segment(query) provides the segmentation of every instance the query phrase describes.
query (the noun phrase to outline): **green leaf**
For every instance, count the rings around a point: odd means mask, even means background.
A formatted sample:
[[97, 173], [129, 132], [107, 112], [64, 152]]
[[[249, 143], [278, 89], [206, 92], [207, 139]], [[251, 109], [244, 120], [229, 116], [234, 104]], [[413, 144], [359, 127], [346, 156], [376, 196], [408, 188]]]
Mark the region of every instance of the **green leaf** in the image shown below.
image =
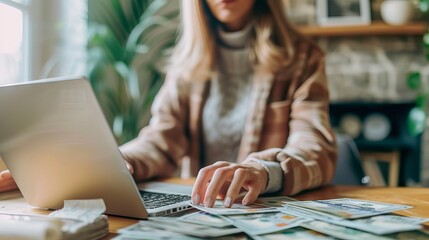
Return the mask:
[[428, 96], [424, 94], [420, 94], [416, 96], [416, 106], [422, 109], [425, 109], [427, 104]]
[[420, 12], [421, 10], [424, 14], [425, 13], [429, 11], [429, 0], [420, 0], [419, 2], [419, 6]]
[[113, 123], [113, 127], [112, 127], [114, 135], [118, 137], [119, 137], [123, 134], [124, 124], [124, 119], [121, 115], [117, 115], [114, 119]]
[[428, 32], [424, 34], [423, 37], [423, 43], [425, 47], [429, 47], [429, 33]]
[[410, 89], [416, 90], [420, 88], [421, 86], [421, 73], [417, 71], [416, 71], [409, 73], [407, 77], [407, 84]]
[[426, 126], [426, 115], [425, 111], [421, 108], [417, 107], [415, 107], [410, 110], [407, 121], [407, 126], [409, 131], [411, 135], [416, 136], [422, 133], [424, 130]]
[[165, 62], [161, 61], [165, 56], [166, 49], [174, 45], [177, 29], [179, 12], [178, 1], [160, 0], [88, 0], [88, 7], [88, 75], [96, 96], [119, 144], [124, 143], [137, 135], [140, 129], [148, 123], [150, 115], [150, 108], [154, 98], [163, 82]]

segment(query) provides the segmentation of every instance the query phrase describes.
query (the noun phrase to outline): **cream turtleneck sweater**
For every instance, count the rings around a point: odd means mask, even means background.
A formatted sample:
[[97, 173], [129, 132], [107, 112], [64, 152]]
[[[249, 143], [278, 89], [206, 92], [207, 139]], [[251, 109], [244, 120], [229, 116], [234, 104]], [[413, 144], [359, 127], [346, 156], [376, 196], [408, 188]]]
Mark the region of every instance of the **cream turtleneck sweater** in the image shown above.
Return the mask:
[[235, 162], [238, 155], [238, 151], [240, 144], [249, 107], [250, 97], [253, 78], [253, 72], [252, 67], [249, 61], [249, 49], [245, 47], [246, 40], [251, 31], [251, 27], [247, 27], [241, 31], [228, 33], [218, 28], [219, 35], [223, 45], [218, 48], [218, 70], [211, 80], [209, 95], [204, 107], [203, 116], [203, 121], [205, 157], [204, 165], [210, 165], [220, 160], [225, 161]]
[[[226, 32], [219, 27], [217, 31], [222, 44], [218, 48], [218, 70], [211, 80], [209, 95], [204, 107], [202, 120], [203, 122], [204, 156], [203, 166], [210, 165], [218, 161], [223, 161], [236, 162], [249, 108], [254, 78], [252, 64], [249, 58], [248, 40], [253, 28], [253, 24], [248, 24], [244, 29], [234, 32]], [[282, 181], [282, 173], [279, 162], [260, 161], [268, 171], [269, 175], [269, 181], [265, 192], [274, 192], [280, 190]]]

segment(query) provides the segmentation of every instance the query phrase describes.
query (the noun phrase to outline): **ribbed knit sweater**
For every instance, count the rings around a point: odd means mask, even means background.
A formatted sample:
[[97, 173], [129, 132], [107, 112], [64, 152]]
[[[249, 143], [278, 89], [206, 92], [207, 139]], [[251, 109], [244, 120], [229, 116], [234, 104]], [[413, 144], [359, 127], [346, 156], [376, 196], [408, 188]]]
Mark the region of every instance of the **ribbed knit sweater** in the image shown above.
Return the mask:
[[235, 32], [225, 32], [219, 28], [218, 33], [223, 44], [218, 49], [218, 71], [211, 79], [209, 95], [204, 107], [203, 116], [203, 125], [205, 157], [204, 165], [210, 165], [220, 160], [234, 162], [236, 161], [241, 140], [249, 107], [251, 88], [253, 84], [253, 72], [252, 67], [249, 61], [249, 49], [245, 45], [251, 30], [251, 24], [241, 31]]
[[[209, 95], [204, 107], [202, 120], [203, 124], [204, 153], [203, 166], [210, 165], [218, 161], [223, 161], [236, 162], [241, 141], [248, 113], [254, 79], [253, 68], [249, 58], [248, 40], [254, 25], [248, 24], [244, 29], [234, 32], [226, 32], [218, 27], [218, 34], [222, 43], [218, 48], [218, 62], [217, 66], [218, 70], [211, 79]], [[268, 171], [269, 178], [265, 192], [274, 192], [281, 189], [282, 179], [283, 174], [279, 162], [259, 161]]]

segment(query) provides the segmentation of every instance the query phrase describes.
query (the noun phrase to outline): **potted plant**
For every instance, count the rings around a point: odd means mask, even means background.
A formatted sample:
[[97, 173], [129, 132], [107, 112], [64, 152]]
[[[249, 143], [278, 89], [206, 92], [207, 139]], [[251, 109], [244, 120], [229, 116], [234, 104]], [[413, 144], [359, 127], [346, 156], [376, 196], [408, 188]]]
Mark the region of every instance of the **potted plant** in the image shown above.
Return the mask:
[[179, 13], [178, 1], [158, 0], [146, 0], [142, 1], [128, 0], [88, 0], [88, 24], [89, 28], [88, 47], [88, 76], [97, 98], [119, 144], [123, 143], [135, 137], [143, 126], [147, 124], [150, 117], [150, 106], [164, 79], [164, 67], [169, 51], [175, 43]]
[[[407, 80], [407, 84], [409, 88], [413, 90], [416, 94], [416, 106], [412, 108], [408, 116], [407, 126], [409, 131], [412, 135], [418, 135], [422, 133], [426, 128], [429, 124], [427, 116], [428, 116], [429, 104], [428, 106], [429, 96], [429, 86], [423, 78], [421, 71], [413, 71], [408, 74]], [[417, 6], [423, 16], [428, 16], [429, 12], [429, 0], [417, 0]], [[422, 41], [424, 49], [425, 58], [429, 61], [429, 28], [423, 36]]]

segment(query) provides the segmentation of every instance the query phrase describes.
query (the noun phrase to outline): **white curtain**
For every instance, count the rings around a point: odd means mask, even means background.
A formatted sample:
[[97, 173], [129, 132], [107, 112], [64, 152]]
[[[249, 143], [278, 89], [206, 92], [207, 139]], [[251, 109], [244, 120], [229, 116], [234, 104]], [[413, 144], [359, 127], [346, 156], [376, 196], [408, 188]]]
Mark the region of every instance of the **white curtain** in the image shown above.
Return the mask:
[[30, 7], [31, 37], [31, 42], [30, 46], [31, 52], [31, 61], [30, 65], [31, 73], [31, 79], [38, 79], [42, 78], [75, 75], [85, 75], [86, 55], [87, 17], [87, 0], [32, 0]]

